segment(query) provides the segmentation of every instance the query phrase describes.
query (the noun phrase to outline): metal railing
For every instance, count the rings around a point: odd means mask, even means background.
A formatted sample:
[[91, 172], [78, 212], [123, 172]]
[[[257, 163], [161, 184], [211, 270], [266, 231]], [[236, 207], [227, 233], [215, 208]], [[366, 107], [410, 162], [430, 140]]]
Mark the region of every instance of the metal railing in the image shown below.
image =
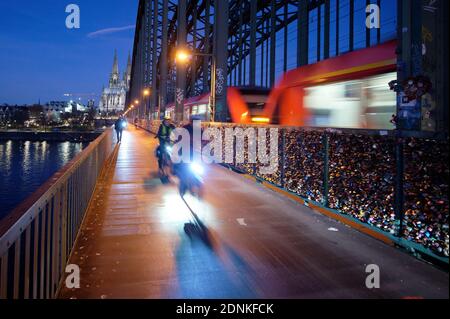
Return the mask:
[[0, 299], [41, 299], [54, 297], [65, 272], [66, 265], [80, 226], [92, 196], [98, 178], [114, 147], [112, 129], [108, 129], [62, 169], [54, 175], [33, 194], [11, 213], [0, 222]]

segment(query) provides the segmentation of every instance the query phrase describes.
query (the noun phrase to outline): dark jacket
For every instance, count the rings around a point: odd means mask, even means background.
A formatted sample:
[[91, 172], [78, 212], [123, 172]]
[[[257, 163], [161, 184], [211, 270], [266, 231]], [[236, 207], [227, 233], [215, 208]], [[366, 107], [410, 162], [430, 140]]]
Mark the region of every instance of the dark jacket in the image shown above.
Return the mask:
[[124, 120], [120, 118], [118, 119], [117, 119], [114, 125], [115, 126], [115, 130], [123, 130], [123, 126]]
[[158, 130], [158, 132], [156, 137], [162, 139], [167, 139], [169, 138], [171, 133], [174, 129], [174, 126], [171, 124], [167, 125], [163, 124], [161, 124]]

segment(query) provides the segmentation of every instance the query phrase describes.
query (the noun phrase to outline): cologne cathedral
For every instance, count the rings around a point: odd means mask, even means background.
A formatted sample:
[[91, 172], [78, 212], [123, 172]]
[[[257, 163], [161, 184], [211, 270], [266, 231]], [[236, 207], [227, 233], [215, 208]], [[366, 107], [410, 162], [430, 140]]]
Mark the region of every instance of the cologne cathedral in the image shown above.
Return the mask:
[[122, 79], [120, 76], [117, 54], [117, 51], [115, 53], [112, 72], [110, 75], [109, 83], [108, 87], [103, 88], [102, 96], [99, 104], [99, 108], [101, 113], [112, 114], [116, 114], [123, 111], [125, 107], [125, 102], [127, 91], [128, 93], [131, 77], [131, 64], [130, 55], [128, 58], [128, 62], [126, 71], [124, 73]]

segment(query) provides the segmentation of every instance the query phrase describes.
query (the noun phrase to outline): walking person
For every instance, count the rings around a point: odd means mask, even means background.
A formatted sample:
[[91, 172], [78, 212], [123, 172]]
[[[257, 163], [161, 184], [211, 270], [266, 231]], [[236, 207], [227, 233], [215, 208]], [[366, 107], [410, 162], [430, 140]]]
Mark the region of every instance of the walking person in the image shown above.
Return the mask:
[[126, 124], [125, 120], [121, 114], [118, 119], [116, 121], [114, 125], [115, 127], [117, 138], [117, 142], [120, 143], [122, 139], [122, 136], [123, 130]]

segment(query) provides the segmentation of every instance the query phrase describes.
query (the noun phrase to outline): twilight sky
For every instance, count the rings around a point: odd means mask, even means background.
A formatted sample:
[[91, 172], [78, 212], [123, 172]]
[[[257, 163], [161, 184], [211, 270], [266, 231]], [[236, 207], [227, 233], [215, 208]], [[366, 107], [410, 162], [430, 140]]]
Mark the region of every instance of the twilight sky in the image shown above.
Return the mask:
[[[118, 50], [120, 72], [126, 67], [128, 52], [132, 51], [135, 21], [137, 13], [138, 0], [31, 0], [13, 1], [1, 0], [0, 5], [0, 104], [31, 104], [39, 101], [43, 103], [53, 100], [67, 100], [65, 93], [75, 94], [74, 99], [82, 94], [95, 94], [95, 96], [82, 95], [85, 104], [87, 99], [94, 98], [98, 102], [102, 87], [107, 84], [113, 61], [114, 49]], [[349, 0], [339, 0], [340, 16], [336, 17], [336, 0], [331, 0], [330, 41], [330, 55], [335, 56], [335, 44], [338, 40], [341, 54], [348, 51], [349, 33]], [[392, 0], [381, 0], [381, 38], [382, 42], [396, 37], [396, 2]], [[366, 0], [355, 0], [354, 48], [358, 49], [365, 46], [366, 23]], [[317, 59], [317, 48], [314, 42], [317, 38], [317, 24], [318, 12], [316, 8], [309, 16], [310, 46], [309, 63], [315, 63]], [[297, 22], [290, 24], [288, 31], [288, 70], [296, 67], [296, 48]], [[67, 15], [65, 8], [72, 3], [77, 4], [81, 11], [81, 29], [67, 29], [65, 23]], [[282, 74], [282, 36], [281, 31], [277, 34], [276, 55], [276, 78]], [[339, 39], [336, 39], [335, 32], [338, 22], [340, 27]], [[321, 33], [323, 34], [324, 16], [322, 5], [322, 16]], [[257, 66], [261, 65], [259, 49], [257, 55]], [[257, 67], [256, 78], [260, 79], [260, 71]], [[376, 39], [376, 32], [374, 28], [372, 40]]]
[[[0, 103], [27, 104], [52, 100], [65, 100], [64, 93], [101, 94], [102, 85], [106, 85], [112, 68], [114, 49], [118, 51], [120, 72], [125, 69], [128, 52], [132, 51], [138, 0], [24, 0], [20, 1], [0, 1], [0, 68], [2, 75], [0, 79]], [[67, 15], [64, 8], [71, 3], [78, 4], [81, 12], [81, 29], [67, 29], [65, 23]], [[91, 97], [85, 96], [84, 102]]]

